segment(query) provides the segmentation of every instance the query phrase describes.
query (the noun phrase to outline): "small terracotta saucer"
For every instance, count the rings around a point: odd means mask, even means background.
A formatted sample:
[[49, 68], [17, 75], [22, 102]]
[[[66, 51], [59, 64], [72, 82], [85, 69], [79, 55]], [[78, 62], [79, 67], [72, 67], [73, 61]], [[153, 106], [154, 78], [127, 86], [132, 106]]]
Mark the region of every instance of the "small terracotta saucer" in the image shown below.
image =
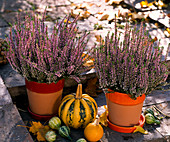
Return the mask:
[[[123, 133], [133, 133], [133, 131], [137, 128], [133, 127], [125, 127], [116, 125], [110, 122], [108, 118], [107, 120], [108, 124], [108, 127], [115, 131]], [[139, 126], [143, 127], [143, 126], [145, 122], [145, 117], [141, 114], [139, 122], [137, 126]]]
[[28, 106], [28, 112], [31, 114], [32, 118], [40, 121], [47, 121], [51, 119], [52, 117], [57, 115], [58, 114], [53, 115], [55, 114], [51, 115], [39, 115], [32, 112]]

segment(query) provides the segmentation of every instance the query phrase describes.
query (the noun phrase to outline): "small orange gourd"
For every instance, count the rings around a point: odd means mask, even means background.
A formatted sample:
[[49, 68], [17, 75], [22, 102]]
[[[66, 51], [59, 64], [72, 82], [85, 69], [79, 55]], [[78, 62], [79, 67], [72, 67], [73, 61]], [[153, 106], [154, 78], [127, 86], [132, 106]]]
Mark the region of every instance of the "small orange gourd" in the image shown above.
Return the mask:
[[100, 118], [96, 119], [93, 123], [89, 123], [84, 130], [84, 135], [87, 140], [93, 142], [95, 142], [101, 139], [103, 135], [104, 131], [103, 133], [103, 129], [101, 125], [99, 124]]

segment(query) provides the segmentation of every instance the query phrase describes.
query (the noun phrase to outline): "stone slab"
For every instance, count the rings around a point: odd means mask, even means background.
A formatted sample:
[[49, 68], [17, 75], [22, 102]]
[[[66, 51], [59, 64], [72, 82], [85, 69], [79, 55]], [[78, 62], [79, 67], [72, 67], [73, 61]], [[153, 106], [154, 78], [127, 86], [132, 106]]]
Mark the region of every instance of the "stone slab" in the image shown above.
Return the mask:
[[0, 75], [0, 106], [6, 105], [12, 103], [12, 100], [9, 94], [7, 89], [6, 88]]
[[146, 98], [144, 104], [144, 106], [150, 105], [157, 104], [170, 101], [170, 90], [165, 91], [161, 90], [155, 90], [151, 92]]
[[65, 5], [63, 6], [69, 5], [72, 3], [68, 0], [27, 0], [28, 2], [29, 3], [33, 5], [36, 5], [38, 7], [40, 4], [46, 6], [61, 6]]
[[170, 27], [170, 18], [166, 15], [166, 11], [162, 12], [162, 10], [158, 10], [150, 12], [149, 17], [154, 20], [159, 22], [164, 25], [168, 28]]
[[81, 20], [77, 21], [77, 27], [79, 27], [79, 31], [83, 32], [84, 31], [90, 31], [94, 30], [94, 28], [92, 25], [91, 26], [89, 21], [85, 19], [86, 20]]
[[5, 27], [9, 25], [5, 22], [5, 20], [1, 18], [1, 15], [0, 18], [0, 27]]
[[23, 77], [21, 75], [14, 71], [10, 65], [11, 64], [6, 64], [8, 65], [4, 65], [0, 66], [0, 75], [1, 75], [4, 82], [7, 88], [9, 87], [10, 89], [10, 87], [21, 86], [25, 85], [25, 81]]
[[32, 9], [32, 6], [29, 4], [28, 4], [26, 0], [0, 0], [0, 12], [5, 12], [18, 11], [20, 9], [24, 10], [28, 10]]
[[[6, 22], [13, 24], [12, 25], [16, 24], [14, 23], [17, 22], [18, 12], [12, 12], [8, 13], [4, 13], [0, 15], [5, 19]], [[20, 18], [22, 22], [24, 18], [26, 14], [27, 12], [28, 14], [32, 12], [30, 11], [26, 11], [28, 12], [23, 11], [21, 12], [20, 13]]]
[[0, 123], [0, 141], [3, 142], [33, 142], [33, 141], [29, 133], [25, 127], [21, 127], [17, 126], [20, 125], [25, 126], [25, 125], [20, 116], [18, 112], [16, 107], [11, 103], [12, 104], [5, 105], [0, 108], [0, 118], [1, 116]]
[[55, 20], [63, 18], [70, 13], [71, 13], [71, 6], [63, 6], [59, 7], [56, 7], [56, 10], [54, 11], [52, 11], [46, 14], [48, 15], [53, 19], [51, 20]]
[[1, 75], [0, 78], [0, 141], [3, 142], [22, 142], [20, 141], [27, 142], [33, 142], [33, 141], [29, 133], [25, 127], [20, 127], [17, 125], [20, 125], [25, 126], [24, 122], [23, 122], [19, 113], [16, 107], [12, 102], [12, 100], [8, 91], [2, 80]]

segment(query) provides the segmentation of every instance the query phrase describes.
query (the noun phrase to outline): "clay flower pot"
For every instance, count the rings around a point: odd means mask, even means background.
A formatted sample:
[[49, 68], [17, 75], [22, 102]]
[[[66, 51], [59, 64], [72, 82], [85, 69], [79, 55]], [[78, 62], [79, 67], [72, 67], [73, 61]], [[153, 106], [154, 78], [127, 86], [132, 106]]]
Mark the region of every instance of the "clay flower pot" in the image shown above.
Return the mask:
[[39, 83], [32, 81], [25, 80], [28, 97], [29, 102], [29, 106], [32, 113], [34, 113], [38, 115], [53, 115], [58, 113], [58, 109], [60, 104], [61, 104], [62, 95], [64, 84], [64, 79], [60, 80], [55, 84], [55, 83], [48, 84], [44, 83]]
[[139, 97], [135, 100], [131, 99], [127, 94], [116, 92], [112, 92], [114, 93], [105, 93], [106, 98], [107, 102], [108, 110], [109, 115], [108, 118], [110, 122], [116, 125], [125, 127], [130, 126], [138, 125], [141, 115], [143, 104], [143, 103], [145, 99], [145, 94], [144, 94], [140, 97]]

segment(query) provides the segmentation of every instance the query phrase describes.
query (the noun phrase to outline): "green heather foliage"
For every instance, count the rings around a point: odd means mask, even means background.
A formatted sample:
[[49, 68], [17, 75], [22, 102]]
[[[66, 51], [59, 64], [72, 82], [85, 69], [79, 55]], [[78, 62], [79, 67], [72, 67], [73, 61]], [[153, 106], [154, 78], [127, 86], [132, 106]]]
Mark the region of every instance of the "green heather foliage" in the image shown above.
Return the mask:
[[[13, 68], [15, 70], [25, 77], [28, 80], [44, 83], [49, 83], [54, 82], [56, 83], [60, 79], [69, 77], [74, 79], [78, 82], [80, 82], [79, 75], [84, 71], [84, 67], [82, 65], [85, 61], [82, 55], [84, 51], [88, 41], [84, 39], [89, 34], [85, 32], [82, 37], [76, 37], [77, 33], [77, 21], [78, 17], [75, 18], [73, 22], [69, 24], [68, 22], [71, 16], [66, 16], [61, 22], [57, 22], [53, 29], [52, 33], [49, 37], [48, 31], [48, 27], [44, 23], [46, 14], [44, 12], [43, 18], [40, 20], [33, 12], [32, 15], [27, 15], [23, 24], [21, 24], [20, 15], [16, 24], [11, 28], [9, 37], [6, 38], [8, 47], [6, 55], [9, 62]], [[63, 21], [67, 18], [67, 22]]]
[[[161, 61], [163, 49], [158, 46], [154, 47], [152, 39], [148, 35], [148, 33], [142, 22], [139, 30], [136, 30], [137, 25], [136, 24], [132, 30], [127, 22], [125, 28], [124, 39], [120, 42], [120, 34], [118, 35], [116, 24], [115, 25], [115, 32], [109, 37], [109, 32], [105, 38], [105, 42], [103, 45], [103, 41], [101, 41], [99, 47], [95, 48], [94, 49], [95, 67], [99, 81], [100, 87], [104, 89], [110, 88], [114, 91], [129, 94], [132, 99], [135, 99], [145, 93], [147, 95], [151, 91], [159, 84], [165, 81], [168, 75], [167, 70], [165, 63]], [[167, 57], [166, 54], [165, 61]]]

